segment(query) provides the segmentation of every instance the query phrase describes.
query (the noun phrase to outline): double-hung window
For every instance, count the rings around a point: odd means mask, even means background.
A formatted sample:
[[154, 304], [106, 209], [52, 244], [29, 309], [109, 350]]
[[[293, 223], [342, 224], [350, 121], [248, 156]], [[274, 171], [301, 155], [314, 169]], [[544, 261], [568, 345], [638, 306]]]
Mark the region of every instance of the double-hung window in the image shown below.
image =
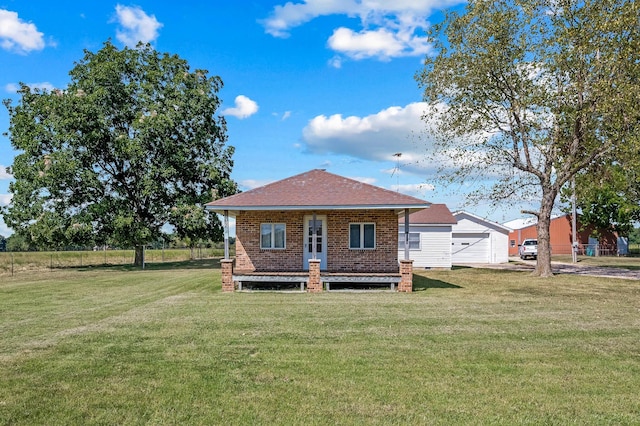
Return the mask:
[[[420, 233], [409, 233], [409, 249], [412, 250], [420, 250]], [[405, 235], [404, 233], [399, 233], [399, 249], [404, 249]]]
[[349, 226], [349, 249], [375, 249], [375, 223], [351, 223]]
[[286, 225], [283, 223], [263, 223], [261, 226], [261, 230], [260, 245], [261, 249], [286, 249]]

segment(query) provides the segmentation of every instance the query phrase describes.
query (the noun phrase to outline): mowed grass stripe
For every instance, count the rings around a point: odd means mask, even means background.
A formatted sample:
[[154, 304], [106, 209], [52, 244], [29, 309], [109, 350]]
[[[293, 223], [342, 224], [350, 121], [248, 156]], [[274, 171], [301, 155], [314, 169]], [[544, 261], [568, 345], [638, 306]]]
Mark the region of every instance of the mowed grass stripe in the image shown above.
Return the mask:
[[[22, 317], [13, 311], [12, 303], [22, 304], [21, 313], [32, 315], [30, 331], [16, 325], [3, 329], [2, 353], [12, 358], [0, 366], [0, 424], [176, 424], [548, 424], [635, 424], [640, 422], [640, 404], [637, 398], [640, 380], [638, 300], [640, 287], [634, 282], [562, 276], [549, 280], [532, 279], [527, 273], [471, 270], [420, 272], [414, 294], [384, 293], [329, 293], [319, 294], [249, 293], [221, 294], [218, 269], [183, 269], [176, 265], [174, 269], [131, 272], [112, 269], [70, 272], [62, 279], [0, 285], [10, 290], [11, 302], [0, 301], [2, 324]], [[26, 352], [19, 343], [25, 335], [32, 341], [57, 336], [51, 345]], [[48, 299], [46, 293], [60, 291], [60, 299]], [[13, 345], [4, 344], [5, 329]]]

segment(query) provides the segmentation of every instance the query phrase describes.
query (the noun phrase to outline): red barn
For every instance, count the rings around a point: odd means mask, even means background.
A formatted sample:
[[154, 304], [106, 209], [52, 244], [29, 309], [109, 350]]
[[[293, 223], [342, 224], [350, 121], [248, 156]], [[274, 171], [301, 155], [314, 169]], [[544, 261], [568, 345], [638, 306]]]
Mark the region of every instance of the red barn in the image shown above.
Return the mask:
[[[591, 237], [594, 226], [587, 226], [583, 231], [578, 216], [577, 227], [577, 239], [579, 246], [578, 254], [597, 255], [609, 255], [626, 254], [626, 247], [619, 247], [619, 239], [617, 233], [607, 230], [600, 230], [600, 240]], [[551, 218], [550, 229], [550, 242], [552, 254], [571, 254], [572, 234], [572, 226], [571, 215], [568, 214]], [[503, 224], [513, 230], [509, 234], [509, 256], [517, 256], [519, 245], [526, 239], [533, 239], [537, 238], [536, 219], [520, 219]]]

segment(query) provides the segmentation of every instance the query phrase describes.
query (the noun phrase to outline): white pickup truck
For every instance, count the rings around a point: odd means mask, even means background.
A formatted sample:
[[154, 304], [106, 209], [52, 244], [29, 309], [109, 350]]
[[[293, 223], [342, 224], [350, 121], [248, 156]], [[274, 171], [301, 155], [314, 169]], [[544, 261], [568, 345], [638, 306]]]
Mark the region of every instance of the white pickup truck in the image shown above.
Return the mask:
[[519, 248], [519, 255], [521, 259], [525, 259], [525, 258], [529, 257], [533, 259], [537, 259], [537, 239], [525, 239], [522, 243]]

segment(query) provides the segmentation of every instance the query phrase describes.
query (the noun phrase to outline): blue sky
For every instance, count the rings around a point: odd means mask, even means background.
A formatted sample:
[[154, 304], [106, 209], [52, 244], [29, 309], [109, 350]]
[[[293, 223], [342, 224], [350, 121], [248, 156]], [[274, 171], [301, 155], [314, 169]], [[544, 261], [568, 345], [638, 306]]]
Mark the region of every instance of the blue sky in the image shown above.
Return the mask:
[[[97, 51], [109, 37], [117, 46], [133, 46], [139, 41], [149, 42], [159, 51], [177, 54], [188, 61], [193, 69], [202, 68], [224, 79], [222, 114], [227, 118], [229, 143], [236, 148], [233, 176], [243, 190], [318, 168], [439, 203], [446, 203], [452, 211], [462, 208], [467, 185], [439, 188], [434, 181], [436, 168], [423, 160], [430, 137], [422, 135], [425, 126], [419, 117], [426, 111], [414, 75], [431, 48], [424, 38], [424, 29], [441, 19], [443, 9], [462, 6], [458, 0], [356, 0], [230, 1], [206, 0], [176, 2], [138, 1], [134, 3], [114, 2], [0, 0], [0, 97], [18, 100], [15, 92], [18, 82], [49, 89], [65, 87], [69, 81], [68, 73], [86, 50]], [[8, 185], [12, 177], [5, 172], [16, 154], [6, 136], [0, 136], [0, 206], [10, 202]], [[475, 214], [500, 223], [519, 217], [520, 206], [495, 209], [482, 205], [463, 207]], [[0, 107], [0, 129], [3, 134], [8, 129], [9, 117], [5, 107]], [[0, 235], [12, 233], [0, 220]]]

